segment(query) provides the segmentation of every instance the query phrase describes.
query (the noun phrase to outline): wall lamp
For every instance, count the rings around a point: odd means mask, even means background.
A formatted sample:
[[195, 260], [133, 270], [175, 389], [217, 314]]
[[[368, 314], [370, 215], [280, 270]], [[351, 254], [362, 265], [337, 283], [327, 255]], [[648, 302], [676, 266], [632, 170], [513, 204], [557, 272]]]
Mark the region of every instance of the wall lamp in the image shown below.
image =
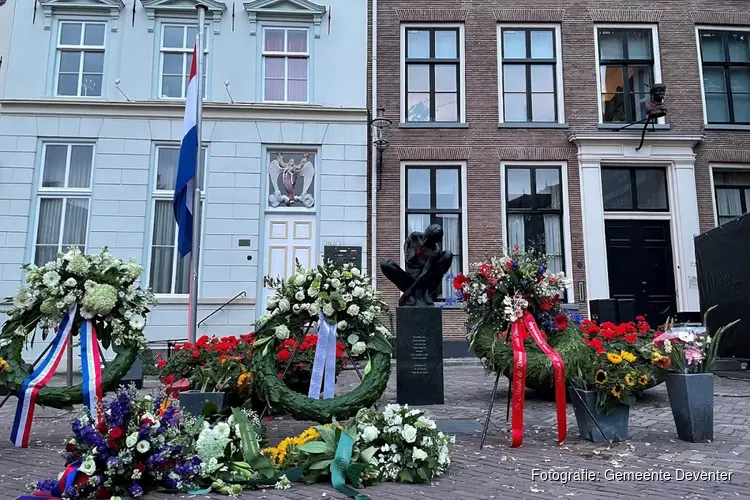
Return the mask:
[[377, 190], [379, 191], [381, 187], [381, 181], [383, 166], [383, 155], [390, 143], [385, 139], [384, 134], [386, 128], [390, 127], [392, 121], [384, 117], [385, 108], [380, 107], [377, 111], [377, 116], [369, 122], [373, 130], [373, 139], [372, 143], [375, 147], [377, 152], [376, 160], [377, 176]]

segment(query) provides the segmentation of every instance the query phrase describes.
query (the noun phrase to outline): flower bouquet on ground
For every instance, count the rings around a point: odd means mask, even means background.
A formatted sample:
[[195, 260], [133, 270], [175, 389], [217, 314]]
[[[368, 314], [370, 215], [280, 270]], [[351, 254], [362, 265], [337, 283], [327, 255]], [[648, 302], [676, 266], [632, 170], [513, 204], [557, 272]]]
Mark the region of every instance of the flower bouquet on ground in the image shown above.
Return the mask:
[[[474, 265], [475, 271], [468, 275], [459, 274], [452, 279], [457, 301], [465, 303], [467, 318], [468, 338], [470, 347], [481, 360], [488, 372], [502, 373], [510, 377], [513, 364], [513, 351], [509, 337], [511, 326], [527, 312], [531, 314], [551, 347], [557, 351], [564, 361], [567, 370], [573, 369], [587, 358], [587, 349], [581, 337], [579, 327], [582, 317], [575, 313], [568, 313], [562, 309], [561, 303], [570, 282], [562, 273], [551, 273], [546, 266], [546, 256], [520, 252], [516, 247], [510, 256], [492, 258], [486, 262]], [[531, 339], [527, 338], [525, 344], [527, 355], [527, 385], [532, 388], [547, 389], [553, 386], [553, 366], [550, 360]]]
[[649, 382], [647, 386], [639, 387], [636, 395], [641, 391], [655, 386], [662, 382], [661, 372], [652, 366], [652, 344], [655, 337], [662, 332], [655, 332], [642, 316], [637, 316], [635, 322], [627, 322], [616, 325], [610, 322], [603, 322], [601, 325], [588, 319], [582, 321], [580, 327], [583, 334], [583, 341], [597, 354], [603, 354], [607, 352], [619, 352], [626, 351], [631, 353], [637, 358], [631, 364], [640, 371], [649, 373]]
[[98, 425], [91, 420], [88, 411], [73, 420], [72, 429], [75, 437], [66, 444], [65, 451], [67, 468], [62, 478], [39, 481], [36, 490], [41, 493], [49, 493], [62, 485], [60, 496], [67, 499], [88, 498], [109, 498], [115, 495], [139, 497], [157, 489], [178, 492], [193, 488], [195, 479], [201, 470], [201, 460], [189, 454], [189, 435], [176, 405], [165, 394], [154, 397], [137, 395], [135, 387], [120, 389], [112, 400], [105, 402], [103, 409], [104, 421]]

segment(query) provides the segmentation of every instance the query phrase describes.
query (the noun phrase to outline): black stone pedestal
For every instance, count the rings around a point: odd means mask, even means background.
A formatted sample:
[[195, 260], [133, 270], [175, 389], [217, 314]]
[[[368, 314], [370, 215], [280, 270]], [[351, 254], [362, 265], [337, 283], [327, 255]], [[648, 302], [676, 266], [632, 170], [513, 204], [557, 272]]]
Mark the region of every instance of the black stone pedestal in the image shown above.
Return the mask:
[[444, 404], [443, 346], [442, 335], [442, 309], [435, 307], [399, 307], [396, 314], [397, 328], [396, 332], [397, 390], [397, 404], [422, 405]]

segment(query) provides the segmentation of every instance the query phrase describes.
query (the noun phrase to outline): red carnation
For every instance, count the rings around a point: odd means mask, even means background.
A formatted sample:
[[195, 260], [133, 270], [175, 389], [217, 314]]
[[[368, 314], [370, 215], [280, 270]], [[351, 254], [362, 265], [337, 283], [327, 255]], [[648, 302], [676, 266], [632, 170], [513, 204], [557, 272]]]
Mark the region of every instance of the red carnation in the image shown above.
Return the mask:
[[559, 331], [562, 331], [566, 329], [568, 324], [568, 319], [566, 315], [562, 313], [556, 316], [554, 320], [556, 329]]
[[170, 373], [165, 379], [165, 384], [168, 385], [172, 384], [173, 383], [175, 378], [174, 374], [172, 374]]
[[65, 451], [69, 453], [71, 453], [75, 452], [77, 448], [75, 444], [71, 442], [70, 442], [66, 444]]
[[487, 294], [490, 298], [494, 296], [496, 292], [496, 289], [492, 288], [488, 288], [487, 290]]
[[113, 428], [109, 430], [109, 437], [115, 440], [119, 439], [123, 436], [123, 432], [121, 428], [119, 427], [113, 427]]
[[544, 312], [547, 312], [551, 310], [553, 306], [551, 299], [548, 297], [544, 297], [539, 300], [538, 305], [539, 305], [539, 309]]
[[168, 363], [164, 360], [160, 360], [156, 365], [156, 368], [159, 369], [163, 369], [167, 364]]
[[590, 347], [595, 350], [597, 354], [602, 354], [605, 350], [602, 341], [598, 338], [593, 338], [589, 343]]
[[108, 428], [105, 422], [100, 422], [97, 426], [97, 430], [103, 434], [106, 434], [108, 430]]
[[280, 349], [277, 356], [278, 361], [283, 362], [287, 361], [291, 358], [291, 354], [288, 350], [284, 349]]
[[462, 274], [459, 274], [454, 277], [453, 282], [453, 288], [459, 291], [462, 290], [465, 285], [470, 281], [468, 277]]
[[91, 477], [86, 474], [79, 471], [76, 475], [74, 482], [75, 487], [79, 489], [84, 488], [88, 483], [90, 478]]
[[117, 450], [117, 443], [116, 441], [112, 439], [108, 439], [107, 444], [107, 445], [111, 452]]
[[625, 335], [624, 340], [629, 344], [635, 344], [637, 340], [637, 336], [634, 334], [632, 333]]
[[142, 473], [145, 469], [145, 467], [144, 465], [139, 463], [140, 464], [135, 464], [134, 467], [137, 470]]
[[477, 271], [478, 273], [479, 274], [487, 278], [490, 277], [493, 270], [492, 266], [486, 263], [485, 263], [481, 265], [480, 265]]
[[194, 350], [191, 354], [191, 358], [194, 359], [198, 359], [200, 356], [200, 351], [196, 350]]

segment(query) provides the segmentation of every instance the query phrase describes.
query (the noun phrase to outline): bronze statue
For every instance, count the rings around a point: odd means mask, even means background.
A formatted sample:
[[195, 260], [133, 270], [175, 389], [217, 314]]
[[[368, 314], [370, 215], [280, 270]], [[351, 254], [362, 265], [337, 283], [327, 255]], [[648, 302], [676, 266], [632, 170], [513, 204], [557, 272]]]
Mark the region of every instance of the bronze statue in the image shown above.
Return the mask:
[[426, 228], [424, 232], [412, 232], [407, 238], [404, 244], [405, 264], [405, 269], [401, 269], [399, 265], [391, 259], [383, 260], [380, 265], [383, 274], [404, 293], [398, 302], [399, 306], [412, 306], [421, 307], [432, 306], [440, 293], [444, 275], [450, 270], [454, 255], [449, 251], [442, 250], [443, 231], [441, 226], [436, 223]]

